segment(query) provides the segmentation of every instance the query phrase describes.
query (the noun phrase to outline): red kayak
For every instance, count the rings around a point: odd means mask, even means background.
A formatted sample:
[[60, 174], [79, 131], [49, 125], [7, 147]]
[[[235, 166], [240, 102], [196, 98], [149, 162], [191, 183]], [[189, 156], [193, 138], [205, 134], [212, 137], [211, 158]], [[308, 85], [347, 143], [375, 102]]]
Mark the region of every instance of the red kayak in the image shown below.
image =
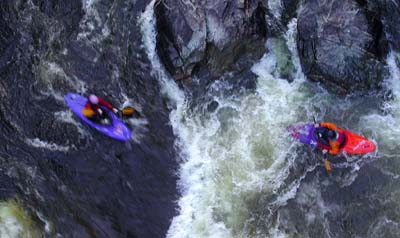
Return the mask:
[[376, 149], [376, 145], [371, 141], [359, 135], [346, 130], [342, 130], [345, 135], [346, 141], [341, 151], [344, 151], [349, 154], [364, 154], [372, 152]]
[[[344, 152], [348, 154], [364, 154], [372, 152], [376, 149], [376, 145], [371, 141], [359, 135], [354, 133], [347, 130], [342, 129], [345, 136], [345, 140], [342, 146], [341, 144], [340, 152]], [[305, 124], [297, 124], [289, 126], [288, 129], [292, 136], [296, 139], [305, 144], [306, 144], [324, 149], [325, 146], [320, 146], [321, 143], [317, 140], [315, 133], [315, 129], [314, 124], [310, 123]]]

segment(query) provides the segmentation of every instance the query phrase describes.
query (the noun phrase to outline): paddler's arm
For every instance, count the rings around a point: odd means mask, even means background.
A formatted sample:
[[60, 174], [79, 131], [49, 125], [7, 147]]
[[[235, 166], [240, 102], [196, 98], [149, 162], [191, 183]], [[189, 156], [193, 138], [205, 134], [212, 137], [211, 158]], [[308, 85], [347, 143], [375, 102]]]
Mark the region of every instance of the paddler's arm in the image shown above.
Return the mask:
[[340, 149], [339, 150], [340, 144], [340, 143], [336, 141], [329, 141], [330, 146], [329, 153], [329, 154], [333, 155], [337, 155], [339, 153]]
[[89, 101], [87, 101], [84, 107], [84, 109], [92, 109], [91, 105]]
[[321, 125], [320, 126], [328, 128], [332, 130], [336, 130], [338, 129], [334, 123], [328, 122], [323, 122], [319, 124]]
[[342, 129], [338, 127], [333, 123], [329, 122], [324, 122], [320, 123], [320, 126], [328, 128], [332, 130], [334, 130], [340, 133], [342, 133]]
[[115, 113], [119, 112], [118, 111], [118, 109], [117, 109], [111, 105], [111, 104], [100, 97], [98, 97], [99, 101], [99, 105], [103, 106], [107, 108]]
[[339, 154], [340, 150], [340, 143], [335, 141], [329, 141], [330, 147], [330, 149], [329, 150], [325, 149], [322, 150], [322, 152], [324, 155], [328, 152], [330, 153], [328, 154], [335, 155]]

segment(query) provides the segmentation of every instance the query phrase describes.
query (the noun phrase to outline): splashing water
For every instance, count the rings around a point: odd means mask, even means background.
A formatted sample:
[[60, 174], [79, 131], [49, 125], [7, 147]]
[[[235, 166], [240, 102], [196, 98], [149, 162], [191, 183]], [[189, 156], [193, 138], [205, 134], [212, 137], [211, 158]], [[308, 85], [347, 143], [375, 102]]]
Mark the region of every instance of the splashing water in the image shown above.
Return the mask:
[[33, 238], [37, 238], [41, 237], [40, 232], [30, 216], [21, 206], [19, 203], [13, 200], [8, 201], [0, 203], [0, 237], [9, 238], [16, 238], [20, 237]]
[[259, 76], [257, 93], [240, 96], [223, 97], [217, 92], [225, 87], [224, 82], [215, 82], [210, 91], [210, 95], [219, 105], [218, 109], [206, 119], [190, 114], [189, 110], [184, 103], [183, 96], [181, 92], [167, 75], [159, 60], [155, 50], [156, 31], [154, 27], [153, 6], [154, 1], [147, 8], [142, 17], [142, 30], [146, 49], [153, 66], [154, 74], [159, 80], [165, 93], [176, 103], [177, 109], [171, 113], [171, 122], [177, 135], [181, 138], [186, 162], [182, 163], [180, 186], [184, 196], [179, 200], [180, 215], [175, 218], [171, 226], [168, 237], [190, 237], [193, 233], [198, 237], [229, 237], [234, 234], [241, 236], [243, 227], [250, 215], [248, 204], [257, 199], [260, 193], [274, 190], [285, 175], [285, 158], [288, 153], [286, 149], [291, 146], [285, 135], [286, 126], [298, 120], [296, 109], [300, 110], [307, 97], [307, 91], [303, 78], [298, 78], [291, 84], [283, 79], [275, 79], [271, 74], [275, 65], [275, 55], [267, 54], [253, 68], [253, 72]]
[[[266, 45], [270, 48], [260, 61], [252, 67], [252, 71], [258, 78], [256, 91], [235, 95], [222, 92], [232, 86], [227, 81], [214, 81], [209, 89], [204, 94], [218, 105], [214, 111], [196, 114], [188, 105], [191, 98], [178, 88], [173, 79], [168, 76], [156, 53], [156, 35], [153, 5], [156, 1], [152, 1], [147, 7], [140, 20], [144, 44], [153, 68], [153, 76], [159, 80], [164, 94], [168, 96], [172, 103], [170, 118], [177, 141], [177, 145], [182, 151], [181, 155], [182, 159], [179, 185], [182, 195], [178, 202], [180, 214], [173, 219], [167, 237], [175, 238], [196, 237], [290, 237], [296, 234], [309, 237], [315, 223], [322, 227], [318, 234], [327, 237], [335, 237], [329, 216], [348, 210], [324, 198], [324, 191], [328, 186], [350, 187], [357, 179], [361, 169], [357, 163], [340, 167], [345, 170], [346, 166], [350, 166], [349, 173], [342, 177], [311, 182], [307, 180], [308, 173], [315, 172], [316, 166], [308, 167], [287, 184], [286, 181], [297, 158], [302, 156], [297, 153], [298, 144], [289, 139], [286, 130], [288, 125], [301, 121], [310, 122], [314, 117], [320, 120], [335, 122], [376, 141], [383, 141], [384, 146], [379, 147], [383, 155], [388, 156], [398, 147], [391, 140], [399, 136], [397, 130], [388, 132], [389, 128], [398, 125], [399, 120], [396, 115], [400, 112], [397, 107], [399, 80], [393, 79], [393, 93], [396, 99], [385, 106], [392, 110], [392, 115], [384, 116], [379, 113], [379, 97], [375, 95], [367, 96], [363, 98], [351, 96], [343, 97], [328, 94], [325, 90], [308, 83], [302, 73], [296, 47], [296, 36], [297, 20], [293, 19], [289, 24], [285, 39], [296, 71], [293, 82], [279, 78], [273, 73], [278, 65], [275, 53], [271, 48], [275, 46], [269, 40]], [[299, 209], [306, 221], [308, 230], [301, 233], [285, 228], [291, 224], [293, 218], [279, 212], [279, 208], [284, 207], [289, 203], [310, 208], [307, 210]], [[273, 207], [276, 216], [257, 216], [259, 210], [268, 210]], [[394, 57], [387, 60], [396, 71]], [[263, 198], [271, 198], [263, 203]], [[394, 175], [399, 171], [391, 171]], [[196, 105], [200, 108], [204, 105]]]
[[54, 143], [43, 141], [38, 138], [33, 138], [35, 139], [26, 139], [26, 143], [31, 146], [38, 148], [44, 148], [53, 151], [67, 152], [70, 148], [69, 146], [65, 146], [56, 144]]
[[384, 103], [383, 110], [389, 114], [385, 115], [381, 113], [375, 113], [364, 116], [360, 122], [363, 126], [368, 127], [375, 132], [375, 136], [382, 146], [381, 149], [385, 149], [391, 155], [397, 154], [398, 143], [397, 142], [400, 135], [400, 130], [398, 126], [400, 122], [400, 71], [396, 64], [395, 59], [394, 53], [391, 53], [388, 58], [388, 63], [391, 74], [390, 78], [386, 80], [386, 87], [391, 88], [394, 99]]

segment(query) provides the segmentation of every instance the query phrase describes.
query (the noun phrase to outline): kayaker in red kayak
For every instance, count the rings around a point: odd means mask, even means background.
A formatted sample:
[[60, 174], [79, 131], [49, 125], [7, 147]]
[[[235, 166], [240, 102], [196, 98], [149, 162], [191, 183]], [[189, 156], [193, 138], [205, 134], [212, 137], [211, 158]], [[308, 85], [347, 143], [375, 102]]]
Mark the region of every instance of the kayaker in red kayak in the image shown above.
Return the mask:
[[100, 97], [92, 94], [90, 95], [89, 95], [87, 103], [86, 103], [82, 113], [83, 113], [83, 115], [92, 120], [100, 120], [106, 116], [101, 108], [102, 107], [104, 107], [116, 113], [118, 112], [118, 109], [112, 106], [111, 104]]
[[318, 147], [322, 148], [322, 151], [325, 155], [328, 151], [330, 155], [337, 155], [339, 152], [342, 145], [344, 144], [345, 140], [345, 136], [342, 129], [338, 128], [334, 123], [328, 122], [321, 122], [323, 123], [315, 124], [316, 130], [315, 128], [315, 133], [318, 140]]

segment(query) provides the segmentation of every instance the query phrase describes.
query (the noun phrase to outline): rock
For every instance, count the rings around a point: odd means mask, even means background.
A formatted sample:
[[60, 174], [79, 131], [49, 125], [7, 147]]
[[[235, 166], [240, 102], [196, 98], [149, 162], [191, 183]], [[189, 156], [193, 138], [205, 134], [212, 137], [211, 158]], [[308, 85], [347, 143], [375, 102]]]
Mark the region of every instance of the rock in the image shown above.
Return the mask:
[[206, 48], [206, 21], [203, 9], [196, 1], [190, 2], [177, 1], [167, 0], [168, 1], [163, 1], [155, 7], [155, 12], [157, 20], [158, 35], [157, 40], [157, 46], [158, 54], [169, 72], [173, 75], [183, 74], [183, 72], [190, 74], [197, 62], [201, 61], [204, 56]]
[[383, 33], [385, 34], [391, 48], [397, 51], [400, 51], [400, 40], [399, 42], [400, 36], [400, 0], [358, 0], [359, 3], [367, 8], [367, 10], [372, 19], [375, 19], [383, 24]]
[[310, 80], [322, 82], [331, 91], [337, 93], [348, 93], [356, 91], [365, 91], [371, 89], [377, 88], [387, 72], [384, 62], [384, 57], [387, 53], [387, 49], [384, 45], [385, 40], [385, 35], [380, 33], [379, 28], [379, 23], [373, 19], [368, 19], [367, 15], [368, 11], [360, 4], [354, 1], [350, 1], [328, 0], [323, 3], [317, 0], [307, 0], [301, 8], [298, 18], [298, 33], [297, 44], [303, 72], [307, 75]]
[[[158, 37], [157, 42], [157, 48], [160, 57], [169, 72], [176, 78], [182, 78], [191, 76], [205, 67], [209, 70], [214, 77], [217, 77], [227, 70], [235, 70], [236, 68], [249, 67], [247, 63], [261, 57], [265, 51], [263, 46], [267, 34], [266, 19], [265, 19], [267, 8], [260, 2], [254, 2], [233, 0], [225, 1], [209, 1], [207, 2], [201, 1], [166, 0], [156, 6], [155, 12], [157, 20]], [[241, 58], [247, 58], [244, 62]]]

